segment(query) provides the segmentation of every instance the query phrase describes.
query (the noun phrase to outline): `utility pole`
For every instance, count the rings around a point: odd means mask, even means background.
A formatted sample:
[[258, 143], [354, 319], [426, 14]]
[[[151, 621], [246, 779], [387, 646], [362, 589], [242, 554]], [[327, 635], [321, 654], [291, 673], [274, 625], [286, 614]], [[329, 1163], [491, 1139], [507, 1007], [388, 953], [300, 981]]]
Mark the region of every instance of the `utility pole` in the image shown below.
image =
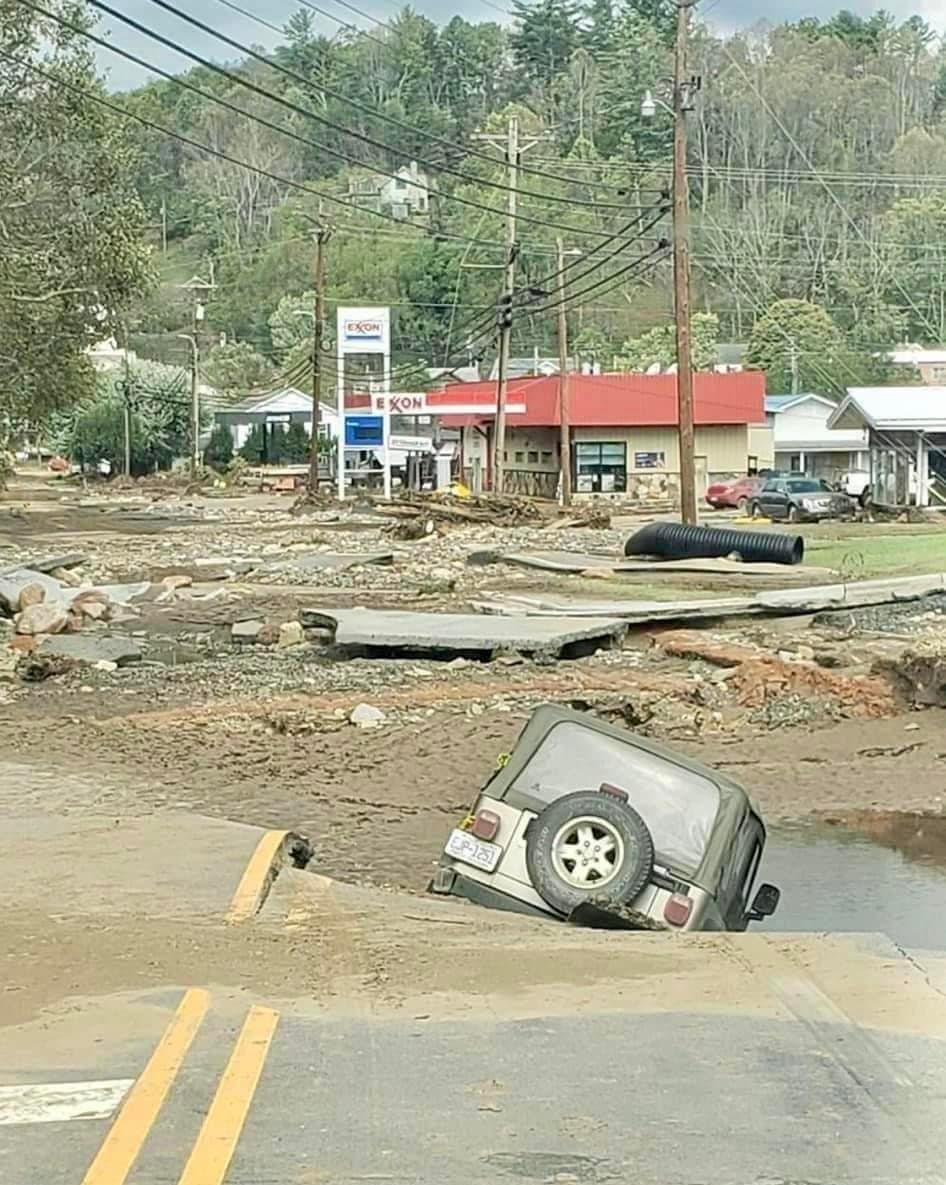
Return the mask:
[[510, 116], [506, 134], [502, 139], [493, 134], [478, 134], [474, 138], [505, 147], [508, 193], [506, 227], [506, 254], [504, 288], [498, 307], [497, 326], [499, 333], [495, 419], [493, 449], [493, 491], [503, 493], [506, 414], [506, 400], [515, 290], [516, 263], [518, 254], [516, 231], [519, 166], [524, 153], [548, 137], [548, 132], [524, 142], [520, 141], [518, 116]]
[[325, 249], [331, 234], [328, 228], [321, 226], [315, 232], [316, 251], [315, 256], [315, 292], [313, 318], [312, 389], [312, 412], [308, 487], [313, 496], [319, 492], [319, 434], [322, 388], [325, 317], [324, 303], [325, 295]]
[[506, 249], [506, 271], [500, 315], [494, 446], [493, 471], [493, 490], [502, 494], [504, 486], [504, 465], [506, 414], [506, 400], [511, 343], [512, 307], [514, 297], [517, 249], [516, 232], [519, 153], [519, 124], [517, 116], [511, 116], [508, 123], [506, 154], [509, 191], [507, 206]]
[[199, 312], [202, 306], [196, 305], [193, 326], [193, 335], [191, 339], [192, 351], [191, 396], [191, 431], [192, 439], [191, 474], [196, 480], [200, 469], [200, 403], [199, 380], [200, 353], [199, 342]]
[[560, 441], [560, 465], [562, 504], [567, 507], [571, 504], [572, 494], [568, 357], [567, 320], [565, 295], [566, 287], [566, 272], [564, 241], [560, 236], [557, 240], [557, 251], [559, 275], [558, 302], [559, 387]]
[[123, 472], [126, 477], [130, 477], [132, 468], [131, 463], [131, 394], [132, 390], [127, 328], [124, 333], [123, 367], [124, 373], [124, 405], [123, 410], [124, 432], [124, 457]]
[[213, 276], [213, 261], [210, 260], [210, 282], [196, 276], [180, 287], [190, 292], [194, 299], [192, 334], [177, 334], [179, 338], [189, 341], [192, 349], [191, 390], [191, 450], [190, 465], [192, 476], [196, 478], [200, 469], [200, 380], [199, 376], [200, 360], [199, 331], [205, 316], [204, 301], [215, 288]]
[[690, 14], [694, 0], [677, 0], [678, 6], [673, 87], [674, 138], [673, 147], [673, 257], [678, 399], [678, 436], [680, 463], [680, 500], [682, 521], [690, 526], [698, 523], [696, 493], [695, 446], [691, 329], [689, 257], [689, 220], [686, 157], [687, 150], [686, 113], [692, 106], [692, 93], [699, 84], [687, 76], [687, 54]]

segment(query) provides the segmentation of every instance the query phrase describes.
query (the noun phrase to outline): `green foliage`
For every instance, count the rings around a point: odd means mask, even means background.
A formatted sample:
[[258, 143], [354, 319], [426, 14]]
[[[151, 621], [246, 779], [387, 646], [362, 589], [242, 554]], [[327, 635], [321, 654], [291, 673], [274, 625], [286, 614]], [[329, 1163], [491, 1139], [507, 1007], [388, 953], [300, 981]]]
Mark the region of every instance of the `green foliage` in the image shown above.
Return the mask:
[[890, 366], [884, 355], [863, 348], [844, 334], [823, 307], [805, 301], [783, 300], [772, 305], [754, 325], [746, 350], [746, 362], [749, 367], [766, 371], [768, 391], [775, 393], [796, 391], [842, 396], [848, 387], [882, 383], [891, 377]]
[[310, 439], [302, 423], [293, 421], [289, 426], [282, 441], [282, 457], [287, 463], [296, 464], [303, 464], [309, 459], [310, 447]]
[[[544, 138], [523, 157], [519, 265], [522, 294], [549, 272], [558, 233], [546, 220], [568, 223], [566, 241], [592, 257], [594, 245], [658, 201], [671, 157], [672, 121], [661, 108], [651, 120], [640, 116], [641, 95], [672, 73], [675, 0], [516, 0], [512, 26], [453, 17], [440, 26], [408, 7], [387, 24], [328, 40], [307, 8], [290, 17], [273, 57], [305, 80], [296, 81], [249, 60], [233, 67], [271, 92], [385, 143], [382, 150], [252, 97], [201, 67], [186, 79], [322, 146], [300, 144], [163, 81], [151, 83], [122, 100], [141, 114], [291, 182], [316, 186], [326, 199], [216, 159], [144, 129], [130, 129], [142, 155], [135, 183], [153, 223], [166, 205], [168, 242], [161, 294], [138, 311], [150, 347], [186, 329], [189, 312], [174, 285], [217, 264], [206, 332], [224, 331], [296, 384], [304, 383], [311, 349], [312, 317], [292, 314], [312, 305], [313, 224], [328, 215], [337, 229], [327, 250], [328, 330], [337, 304], [393, 304], [395, 363], [457, 363], [466, 352], [491, 354], [489, 312], [497, 297], [504, 225], [506, 171], [500, 154], [472, 137], [482, 131], [501, 135], [511, 114], [519, 116], [522, 139]], [[694, 305], [718, 315], [720, 340], [743, 343], [768, 308], [787, 298], [824, 308], [842, 338], [831, 363], [817, 358], [803, 384], [839, 387], [845, 375], [884, 372], [878, 357], [896, 341], [946, 341], [946, 277], [939, 245], [945, 241], [939, 178], [946, 172], [946, 52], [921, 19], [845, 13], [721, 34], [703, 25], [696, 5], [689, 67], [704, 80], [688, 123]], [[670, 268], [663, 264], [649, 277], [616, 282], [571, 308], [572, 336], [585, 332], [608, 363], [622, 341], [638, 349], [643, 329], [671, 318]], [[330, 201], [350, 198], [349, 183], [414, 160], [429, 172], [436, 191], [429, 214], [408, 215], [418, 228], [445, 232], [435, 239]], [[514, 352], [554, 351], [555, 318], [531, 313], [525, 299], [514, 325]], [[220, 384], [239, 391], [263, 367], [249, 353]], [[659, 333], [642, 347], [657, 361], [668, 355]], [[628, 216], [584, 203], [627, 204]], [[493, 208], [478, 212], [453, 200], [459, 196]], [[591, 276], [602, 280], [618, 267], [616, 260]], [[326, 147], [352, 156], [351, 168]], [[475, 247], [450, 236], [474, 237]]]
[[310, 438], [302, 422], [292, 422], [284, 432], [280, 426], [254, 425], [246, 441], [239, 451], [241, 458], [252, 464], [303, 464], [308, 461], [310, 453]]
[[233, 437], [230, 428], [225, 424], [215, 424], [211, 434], [205, 452], [205, 463], [213, 467], [220, 469], [226, 468], [231, 462], [234, 456]]
[[58, 450], [79, 465], [93, 466], [104, 458], [111, 462], [113, 473], [121, 472], [124, 464], [125, 407], [131, 407], [131, 451], [132, 473], [138, 475], [169, 468], [174, 459], [188, 454], [190, 443], [190, 402], [186, 392], [186, 374], [174, 368], [152, 363], [133, 368], [128, 377], [113, 372], [100, 376], [93, 394], [68, 411], [53, 417], [50, 423], [50, 436]]
[[263, 425], [258, 424], [253, 426], [244, 443], [239, 451], [239, 455], [251, 464], [259, 464], [263, 460], [265, 447], [265, 435]]
[[510, 39], [516, 62], [526, 79], [538, 86], [548, 86], [567, 66], [579, 42], [578, 7], [574, 0], [534, 0], [533, 4], [522, 0], [513, 0], [513, 12], [517, 22]]
[[202, 372], [207, 381], [218, 390], [230, 393], [242, 392], [269, 384], [274, 377], [275, 369], [271, 361], [246, 342], [236, 341], [214, 347], [202, 362]]
[[[149, 283], [149, 262], [142, 238], [143, 210], [134, 187], [136, 163], [122, 121], [81, 92], [97, 95], [102, 91], [90, 49], [83, 39], [10, 0], [0, 0], [0, 216], [3, 246], [0, 252], [0, 423], [3, 435], [40, 420], [51, 411], [92, 395], [95, 374], [83, 352], [86, 347], [118, 330], [122, 306]], [[51, 12], [82, 22], [83, 9], [63, 0], [50, 0]], [[30, 64], [37, 64], [49, 77], [31, 71]]]
[[[654, 365], [659, 365], [663, 371], [676, 363], [676, 348], [675, 327], [671, 325], [656, 326], [637, 338], [626, 341], [620, 352], [619, 364], [621, 369], [633, 372], [645, 372]], [[715, 314], [699, 313], [693, 316], [691, 322], [691, 363], [695, 370], [711, 370], [717, 361], [719, 320]]]

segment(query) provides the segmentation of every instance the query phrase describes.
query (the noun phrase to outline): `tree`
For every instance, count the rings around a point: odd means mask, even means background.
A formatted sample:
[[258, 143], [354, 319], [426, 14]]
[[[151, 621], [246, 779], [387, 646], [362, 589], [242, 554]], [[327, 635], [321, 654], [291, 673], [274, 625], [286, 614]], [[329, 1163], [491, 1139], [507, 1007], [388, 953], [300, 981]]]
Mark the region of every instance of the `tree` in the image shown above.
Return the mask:
[[226, 424], [221, 423], [215, 425], [211, 433], [205, 452], [205, 463], [216, 468], [224, 468], [230, 464], [234, 454], [232, 433]]
[[754, 325], [746, 350], [746, 363], [752, 368], [766, 371], [766, 386], [770, 392], [812, 392], [841, 396], [849, 386], [868, 385], [886, 372], [887, 362], [869, 352], [854, 348], [823, 307], [806, 301], [784, 300], [775, 302]]
[[111, 463], [113, 472], [121, 472], [124, 463], [125, 407], [131, 407], [131, 459], [133, 476], [169, 468], [172, 461], [188, 453], [191, 430], [191, 412], [186, 373], [180, 369], [155, 363], [145, 363], [132, 368], [127, 378], [122, 372], [109, 372], [98, 377], [94, 391], [69, 410], [53, 415], [48, 432], [58, 450], [78, 464], [88, 466], [94, 465], [104, 458]]
[[[663, 371], [676, 364], [676, 345], [675, 328], [672, 324], [654, 327], [637, 338], [625, 341], [620, 353], [619, 363], [622, 369], [634, 372], [645, 372], [654, 366], [659, 366]], [[691, 319], [691, 347], [692, 364], [695, 370], [710, 370], [717, 362], [719, 319], [715, 314], [697, 313]]]
[[266, 446], [264, 425], [256, 424], [252, 428], [239, 452], [245, 460], [253, 464], [259, 464], [263, 458]]
[[560, 72], [566, 70], [580, 39], [577, 4], [573, 0], [534, 0], [533, 4], [524, 0], [513, 0], [513, 10], [517, 24], [510, 39], [516, 61], [526, 78], [537, 86], [548, 87]]
[[247, 342], [235, 341], [214, 347], [202, 362], [202, 371], [208, 382], [219, 390], [229, 393], [242, 392], [268, 384], [274, 376], [275, 370], [270, 360], [256, 350]]
[[283, 452], [285, 460], [291, 464], [303, 464], [309, 459], [310, 445], [310, 439], [302, 423], [294, 421], [289, 426], [283, 441]]
[[[82, 38], [10, 0], [0, 0], [0, 201], [0, 439], [41, 420], [51, 411], [91, 396], [96, 382], [85, 348], [119, 331], [122, 307], [150, 281], [148, 254], [142, 238], [144, 211], [134, 189], [135, 164], [122, 121], [93, 99], [104, 93], [89, 48]], [[81, 24], [83, 10], [63, 0], [50, 0], [49, 10]]]

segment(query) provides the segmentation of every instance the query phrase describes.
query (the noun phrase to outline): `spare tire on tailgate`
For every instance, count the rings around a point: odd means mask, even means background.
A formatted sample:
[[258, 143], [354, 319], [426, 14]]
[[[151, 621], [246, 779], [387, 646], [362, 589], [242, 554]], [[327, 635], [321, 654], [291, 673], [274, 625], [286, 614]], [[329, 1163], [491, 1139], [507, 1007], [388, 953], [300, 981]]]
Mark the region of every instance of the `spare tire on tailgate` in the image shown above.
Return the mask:
[[603, 903], [623, 904], [632, 901], [648, 883], [653, 869], [654, 844], [646, 823], [634, 808], [612, 795], [593, 791], [578, 791], [556, 800], [533, 821], [528, 830], [526, 845], [527, 865], [533, 887], [553, 909], [566, 916], [581, 903], [590, 899]]

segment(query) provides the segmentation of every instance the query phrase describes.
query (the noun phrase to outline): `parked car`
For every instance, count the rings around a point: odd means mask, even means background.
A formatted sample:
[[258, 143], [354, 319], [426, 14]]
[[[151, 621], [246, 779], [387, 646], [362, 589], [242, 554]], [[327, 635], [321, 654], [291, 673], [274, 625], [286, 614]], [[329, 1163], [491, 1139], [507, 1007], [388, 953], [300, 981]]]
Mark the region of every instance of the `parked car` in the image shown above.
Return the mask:
[[430, 891], [462, 896], [485, 906], [563, 920], [594, 922], [602, 917], [637, 928], [683, 930], [741, 930], [774, 912], [780, 895], [774, 886], [762, 885], [753, 899], [752, 891], [766, 840], [765, 825], [743, 789], [723, 775], [654, 742], [572, 710], [547, 705], [535, 710], [511, 754], [481, 791], [469, 815], [451, 831]]
[[715, 509], [736, 508], [743, 510], [747, 509], [753, 496], [759, 492], [764, 484], [764, 479], [756, 476], [745, 476], [725, 482], [716, 483], [708, 487], [705, 494], [706, 502]]
[[854, 513], [854, 502], [845, 494], [837, 492], [823, 480], [802, 476], [770, 479], [751, 500], [750, 509], [752, 517], [761, 517], [792, 522], [817, 522], [823, 519], [851, 517]]

